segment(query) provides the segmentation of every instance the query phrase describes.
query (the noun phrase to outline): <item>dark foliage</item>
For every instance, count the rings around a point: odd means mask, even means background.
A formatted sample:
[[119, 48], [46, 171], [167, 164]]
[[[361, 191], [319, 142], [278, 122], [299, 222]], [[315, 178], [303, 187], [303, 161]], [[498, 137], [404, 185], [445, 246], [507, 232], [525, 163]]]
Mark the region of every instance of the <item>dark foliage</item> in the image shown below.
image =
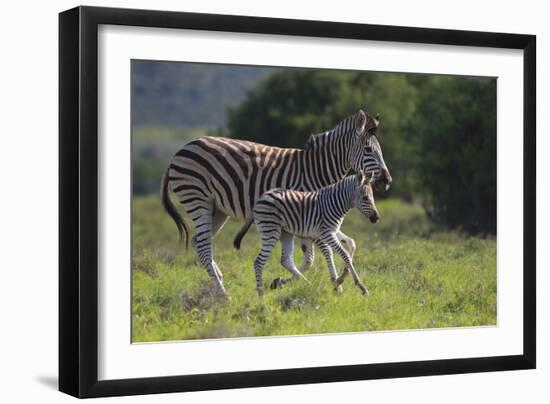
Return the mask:
[[418, 103], [418, 119], [415, 126], [415, 134], [418, 138], [418, 174], [422, 188], [430, 191], [431, 200], [428, 206], [434, 219], [448, 226], [474, 233], [496, 233], [496, 182], [497, 178], [496, 155], [496, 80], [441, 77], [433, 80], [421, 92]]

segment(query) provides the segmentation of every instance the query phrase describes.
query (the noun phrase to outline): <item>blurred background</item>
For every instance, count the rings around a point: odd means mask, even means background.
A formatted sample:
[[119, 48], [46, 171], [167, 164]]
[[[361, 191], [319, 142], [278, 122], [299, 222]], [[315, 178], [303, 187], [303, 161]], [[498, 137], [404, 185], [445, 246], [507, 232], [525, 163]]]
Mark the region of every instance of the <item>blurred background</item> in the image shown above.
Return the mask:
[[475, 234], [496, 234], [496, 78], [486, 78], [419, 74], [305, 69], [147, 61], [133, 60], [132, 68], [133, 191], [135, 195], [157, 193], [161, 175], [173, 154], [191, 139], [205, 135], [228, 136], [284, 147], [302, 147], [310, 134], [328, 130], [360, 108], [381, 115], [380, 138], [386, 161], [394, 178], [394, 184], [388, 193], [376, 195], [378, 199], [390, 197], [421, 204], [430, 218], [439, 225]]

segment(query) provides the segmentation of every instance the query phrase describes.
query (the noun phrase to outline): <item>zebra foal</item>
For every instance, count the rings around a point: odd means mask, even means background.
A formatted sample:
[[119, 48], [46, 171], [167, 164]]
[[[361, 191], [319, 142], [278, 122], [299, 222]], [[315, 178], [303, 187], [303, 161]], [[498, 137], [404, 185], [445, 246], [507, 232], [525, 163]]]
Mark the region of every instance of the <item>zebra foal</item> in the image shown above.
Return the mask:
[[[353, 265], [352, 256], [341, 244], [337, 235], [345, 216], [350, 209], [356, 208], [373, 223], [379, 222], [379, 214], [374, 201], [372, 186], [373, 177], [371, 171], [367, 174], [361, 173], [347, 177], [334, 184], [312, 192], [304, 192], [292, 190], [274, 189], [266, 192], [258, 200], [253, 209], [253, 219], [261, 237], [262, 247], [254, 263], [258, 295], [263, 296], [262, 270], [278, 240], [281, 240], [282, 250], [281, 264], [294, 275], [291, 279], [305, 278], [295, 265], [293, 260], [294, 236], [313, 241], [320, 250], [326, 259], [331, 280], [337, 290], [349, 272], [364, 295], [369, 292], [361, 281]], [[333, 259], [333, 250], [346, 262], [343, 273], [338, 278]]]

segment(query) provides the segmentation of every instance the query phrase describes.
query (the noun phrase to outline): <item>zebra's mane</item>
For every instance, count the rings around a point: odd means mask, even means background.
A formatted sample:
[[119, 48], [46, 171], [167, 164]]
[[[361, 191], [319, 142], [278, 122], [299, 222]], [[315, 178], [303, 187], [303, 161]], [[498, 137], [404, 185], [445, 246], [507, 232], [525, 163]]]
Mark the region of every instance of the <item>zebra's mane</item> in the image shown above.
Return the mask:
[[319, 133], [315, 134], [311, 134], [308, 138], [304, 146], [305, 151], [313, 148], [320, 143], [319, 139], [326, 136], [328, 137], [333, 133], [343, 133], [342, 129], [344, 129], [344, 132], [355, 124], [354, 117], [355, 119], [355, 115], [346, 118], [338, 123], [333, 129]]
[[317, 139], [325, 135], [330, 132], [323, 132], [321, 133], [315, 134], [311, 134], [308, 138], [304, 146], [304, 149], [308, 150], [316, 147], [314, 146], [319, 143], [318, 142]]

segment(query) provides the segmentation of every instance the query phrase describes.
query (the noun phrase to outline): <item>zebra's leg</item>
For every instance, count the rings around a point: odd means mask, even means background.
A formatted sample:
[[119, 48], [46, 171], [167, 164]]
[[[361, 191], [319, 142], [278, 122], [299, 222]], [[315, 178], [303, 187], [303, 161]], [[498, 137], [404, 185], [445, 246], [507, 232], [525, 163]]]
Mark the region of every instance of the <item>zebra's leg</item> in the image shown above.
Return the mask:
[[356, 244], [353, 238], [350, 237], [345, 234], [340, 230], [339, 229], [336, 233], [336, 235], [337, 239], [341, 242], [343, 247], [347, 250], [351, 257], [352, 257], [353, 259], [356, 248]]
[[194, 247], [201, 263], [205, 268], [212, 279], [214, 285], [223, 296], [228, 296], [222, 281], [219, 270], [213, 258], [213, 246], [212, 241], [214, 217], [211, 210], [204, 212], [200, 216], [192, 217], [196, 228], [196, 232], [192, 240], [193, 247]]
[[324, 241], [330, 246], [332, 250], [336, 252], [344, 260], [346, 267], [343, 274], [337, 279], [337, 283], [340, 284], [343, 282], [348, 273], [351, 273], [355, 283], [359, 288], [364, 295], [368, 294], [368, 290], [361, 281], [353, 265], [352, 259], [348, 252], [343, 248], [338, 239], [335, 235], [329, 235]]
[[312, 240], [308, 239], [300, 239], [301, 244], [301, 248], [304, 254], [304, 260], [300, 268], [300, 272], [302, 273], [309, 269], [312, 265], [314, 260], [314, 251], [313, 244]]
[[[216, 210], [213, 216], [212, 227], [212, 238], [214, 238], [224, 225], [227, 221], [228, 217], [226, 214], [219, 210]], [[213, 259], [213, 264], [215, 269], [217, 272], [220, 279], [223, 279], [223, 275], [218, 266], [216, 262]]]
[[256, 281], [256, 288], [259, 296], [263, 297], [264, 294], [263, 287], [262, 271], [265, 264], [272, 252], [276, 243], [280, 237], [280, 229], [273, 229], [269, 231], [263, 231], [259, 229], [261, 233], [262, 246], [260, 252], [256, 258], [254, 262], [254, 266]]
[[[349, 237], [340, 230], [336, 231], [336, 238], [341, 242], [342, 246], [349, 254], [352, 259], [356, 250], [356, 244], [353, 238]], [[345, 265], [341, 276], [342, 276], [341, 283], [349, 273], [349, 268]]]
[[[212, 217], [212, 240], [227, 221], [228, 217], [226, 214], [216, 209]], [[212, 263], [217, 273], [219, 278], [222, 279], [223, 275], [216, 262], [212, 259]], [[196, 250], [197, 242], [197, 234], [194, 234], [192, 238], [192, 245]]]
[[293, 235], [287, 232], [283, 231], [281, 235], [281, 245], [282, 249], [281, 264], [293, 275], [291, 279], [286, 279], [278, 278], [273, 281], [271, 288], [274, 289], [278, 286], [300, 278], [304, 280], [309, 283], [309, 281], [304, 276], [297, 268], [294, 262], [293, 256], [294, 250], [294, 239]]
[[327, 243], [320, 240], [316, 240], [316, 244], [325, 258], [327, 263], [330, 278], [334, 286], [334, 290], [337, 292], [342, 292], [342, 286], [338, 282], [338, 278], [334, 262], [332, 250]]

